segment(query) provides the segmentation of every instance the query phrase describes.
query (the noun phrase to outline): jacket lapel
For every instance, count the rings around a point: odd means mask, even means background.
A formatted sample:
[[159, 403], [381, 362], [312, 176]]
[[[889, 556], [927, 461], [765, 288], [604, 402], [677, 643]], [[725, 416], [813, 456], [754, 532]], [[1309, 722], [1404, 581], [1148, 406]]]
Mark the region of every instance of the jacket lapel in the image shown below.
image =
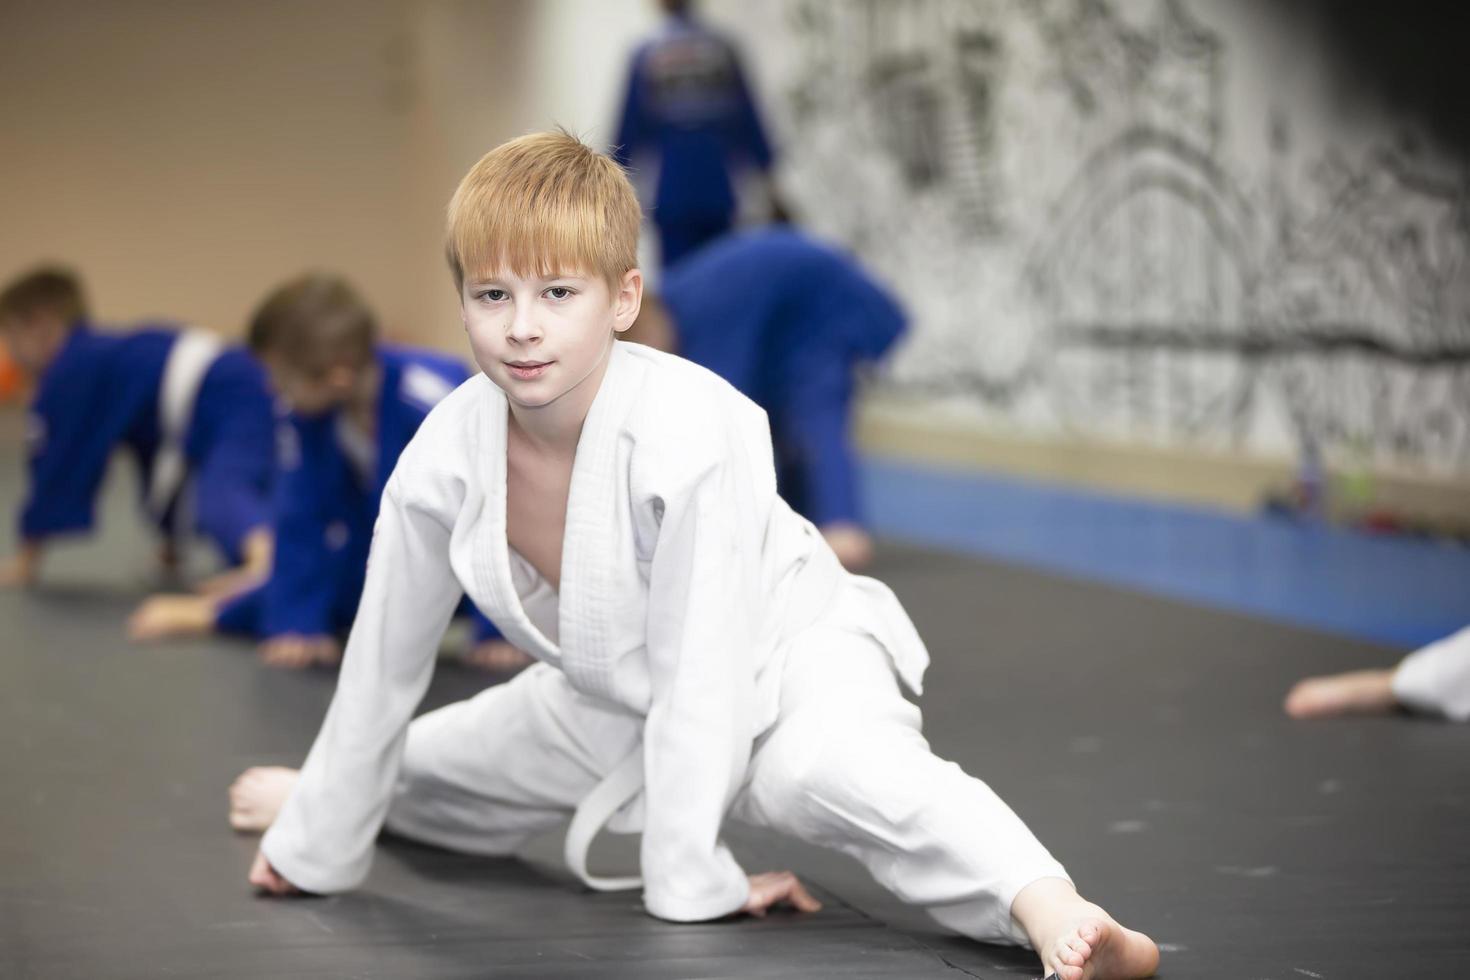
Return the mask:
[[530, 620], [516, 591], [512, 575], [506, 527], [506, 433], [508, 405], [504, 392], [486, 380], [487, 397], [482, 401], [480, 438], [474, 449], [480, 473], [481, 511], [474, 523], [474, 544], [473, 567], [478, 594], [474, 598], [481, 609], [495, 624], [510, 643], [540, 659], [554, 664], [560, 662], [562, 652]]
[[611, 699], [618, 633], [612, 612], [616, 594], [622, 583], [614, 579], [625, 557], [622, 534], [629, 522], [624, 499], [619, 492], [620, 431], [640, 387], [644, 366], [619, 343], [615, 343], [601, 386], [583, 426], [574, 463], [566, 517], [560, 585], [559, 630], [567, 676], [579, 690]]

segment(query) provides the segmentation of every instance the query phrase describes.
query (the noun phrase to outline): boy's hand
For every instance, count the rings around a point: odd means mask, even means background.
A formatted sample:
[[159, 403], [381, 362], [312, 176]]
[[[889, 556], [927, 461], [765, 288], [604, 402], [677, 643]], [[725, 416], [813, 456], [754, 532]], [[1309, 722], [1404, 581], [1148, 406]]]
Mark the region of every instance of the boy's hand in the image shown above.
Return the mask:
[[769, 908], [778, 904], [788, 904], [802, 912], [816, 912], [822, 908], [821, 903], [810, 894], [791, 871], [779, 871], [750, 875], [750, 896], [741, 911], [757, 917], [763, 917]]
[[193, 586], [194, 595], [204, 598], [219, 601], [227, 601], [244, 592], [261, 585], [268, 577], [248, 568], [241, 567], [228, 570], [207, 578]]
[[257, 850], [248, 877], [249, 883], [267, 894], [280, 896], [299, 895], [303, 893], [283, 877], [273, 868], [261, 851]]
[[128, 635], [134, 640], [151, 641], [180, 636], [200, 635], [211, 631], [215, 624], [215, 607], [211, 600], [199, 596], [166, 594], [151, 597], [143, 602], [128, 619]]
[[258, 648], [264, 662], [269, 666], [290, 669], [301, 669], [317, 664], [331, 666], [341, 662], [341, 647], [337, 640], [330, 635], [311, 635], [285, 634], [263, 641]]

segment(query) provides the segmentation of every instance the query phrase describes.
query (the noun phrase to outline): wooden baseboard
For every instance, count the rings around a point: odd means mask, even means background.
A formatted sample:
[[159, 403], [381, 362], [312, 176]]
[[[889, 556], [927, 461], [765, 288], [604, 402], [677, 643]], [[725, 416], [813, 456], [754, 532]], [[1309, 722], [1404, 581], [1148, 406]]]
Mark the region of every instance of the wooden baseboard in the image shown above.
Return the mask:
[[[1155, 499], [1220, 507], [1242, 512], [1256, 511], [1269, 494], [1282, 492], [1295, 482], [1297, 462], [1239, 454], [1150, 447], [1060, 437], [1043, 440], [998, 434], [974, 422], [899, 398], [874, 395], [864, 400], [857, 411], [855, 428], [858, 445], [869, 454], [949, 467], [973, 467], [1011, 475]], [[1328, 471], [1329, 486], [1342, 488], [1340, 506], [1387, 511], [1413, 523], [1458, 534], [1470, 533], [1470, 481], [1387, 471], [1353, 476]]]

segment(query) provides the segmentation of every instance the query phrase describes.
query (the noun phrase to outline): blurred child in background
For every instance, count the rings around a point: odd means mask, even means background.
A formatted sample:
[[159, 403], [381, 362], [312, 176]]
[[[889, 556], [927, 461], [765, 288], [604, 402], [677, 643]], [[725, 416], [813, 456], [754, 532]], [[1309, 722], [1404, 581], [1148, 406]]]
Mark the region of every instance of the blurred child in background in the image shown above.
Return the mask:
[[817, 525], [846, 568], [857, 571], [870, 563], [873, 545], [861, 522], [849, 421], [857, 368], [884, 355], [905, 329], [905, 317], [898, 304], [851, 259], [786, 227], [735, 234], [704, 248], [667, 270], [658, 296], [646, 291], [642, 311], [629, 339], [679, 353], [719, 374], [768, 412], [773, 435], [781, 494], [797, 511]]
[[[268, 369], [271, 382], [289, 413], [279, 428], [278, 479], [274, 516], [278, 543], [270, 578], [260, 587], [225, 597], [158, 596], [141, 606], [130, 624], [134, 637], [146, 639], [216, 630], [260, 637], [262, 657], [272, 666], [295, 667], [336, 663], [340, 657], [339, 633], [351, 624], [362, 590], [368, 550], [384, 486], [402, 451], [430, 410], [472, 373], [458, 360], [440, 353], [381, 344], [375, 315], [350, 285], [333, 275], [308, 275], [282, 285], [263, 302], [250, 325], [250, 345]], [[525, 657], [505, 643], [488, 620], [467, 606], [476, 620], [473, 662], [494, 670], [523, 666]]]
[[126, 448], [139, 464], [145, 510], [165, 536], [162, 554], [166, 565], [175, 565], [182, 536], [195, 532], [211, 540], [238, 575], [220, 580], [229, 583], [261, 581], [270, 567], [272, 548], [268, 505], [273, 468], [273, 409], [264, 373], [250, 355], [204, 331], [152, 322], [126, 334], [94, 330], [78, 277], [64, 268], [40, 268], [14, 280], [0, 295], [0, 330], [16, 363], [36, 379], [27, 438], [29, 489], [19, 515], [20, 549], [0, 573], [5, 585], [36, 583], [46, 546], [57, 537], [92, 529], [96, 498], [114, 449]]

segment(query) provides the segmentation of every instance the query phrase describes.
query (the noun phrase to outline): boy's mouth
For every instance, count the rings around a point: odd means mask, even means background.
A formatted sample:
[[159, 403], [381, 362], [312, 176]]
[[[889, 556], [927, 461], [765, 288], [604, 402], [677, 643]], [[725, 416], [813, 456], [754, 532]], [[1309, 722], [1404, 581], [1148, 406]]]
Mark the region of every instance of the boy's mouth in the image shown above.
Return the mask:
[[542, 361], [516, 361], [512, 362], [505, 362], [513, 377], [522, 380], [531, 380], [540, 376], [551, 363]]

